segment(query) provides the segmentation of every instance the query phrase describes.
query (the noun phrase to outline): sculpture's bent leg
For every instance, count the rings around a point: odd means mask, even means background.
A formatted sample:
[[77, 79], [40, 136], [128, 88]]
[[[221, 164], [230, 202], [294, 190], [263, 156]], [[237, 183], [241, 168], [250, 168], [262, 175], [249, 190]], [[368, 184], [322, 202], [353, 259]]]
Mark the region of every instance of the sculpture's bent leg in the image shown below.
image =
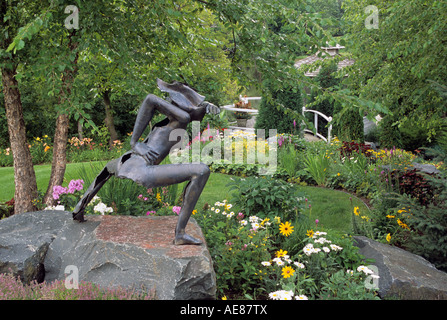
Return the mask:
[[86, 221], [84, 218], [84, 211], [87, 206], [93, 198], [110, 177], [114, 174], [114, 167], [117, 160], [113, 160], [108, 163], [95, 179], [84, 194], [78, 203], [73, 211], [73, 219], [82, 222]]
[[122, 178], [128, 178], [133, 180], [137, 183], [147, 188], [161, 187], [184, 182], [189, 181], [185, 188], [184, 193], [182, 208], [180, 212], [175, 232], [174, 244], [201, 244], [201, 241], [185, 233], [185, 229], [194, 208], [205, 185], [209, 177], [210, 173], [208, 166], [202, 163], [171, 164], [148, 166], [141, 157], [132, 157], [132, 160], [127, 161], [121, 168], [117, 177]]

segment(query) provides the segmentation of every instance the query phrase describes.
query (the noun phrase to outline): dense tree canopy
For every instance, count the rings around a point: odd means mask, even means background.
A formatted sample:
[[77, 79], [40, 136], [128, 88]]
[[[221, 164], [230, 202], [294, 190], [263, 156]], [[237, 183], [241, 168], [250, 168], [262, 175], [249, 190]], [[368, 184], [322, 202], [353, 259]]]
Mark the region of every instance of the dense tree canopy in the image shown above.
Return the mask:
[[[446, 1], [406, 0], [393, 1], [383, 0], [368, 1], [364, 0], [345, 0], [343, 7], [345, 11], [344, 17], [347, 23], [347, 41], [349, 50], [356, 62], [349, 71], [349, 77], [345, 83], [361, 97], [381, 103], [393, 112], [396, 125], [405, 132], [412, 131], [418, 134], [425, 134], [426, 138], [433, 138], [437, 133], [447, 114], [446, 106], [433, 83], [446, 84], [447, 66], [447, 53], [446, 49], [447, 33], [445, 22], [447, 18], [447, 5]], [[377, 10], [375, 17], [373, 11], [364, 10], [370, 5], [376, 6]], [[375, 19], [377, 23], [377, 28], [368, 27], [371, 19]]]
[[[177, 80], [186, 82], [206, 96], [208, 100], [218, 105], [232, 103], [245, 88], [255, 88], [270, 104], [298, 122], [302, 114], [282, 99], [273, 99], [286, 93], [300, 94], [305, 86], [318, 93], [310, 106], [325, 101], [341, 107], [333, 116], [336, 122], [349, 112], [372, 116], [392, 112], [394, 125], [400, 126], [403, 134], [409, 123], [416, 123], [428, 138], [436, 137], [446, 116], [446, 105], [436, 87], [445, 85], [446, 65], [445, 43], [446, 31], [443, 26], [447, 13], [446, 1], [402, 0], [330, 0], [268, 0], [260, 1], [238, 0], [157, 0], [75, 1], [55, 0], [35, 1], [4, 0], [0, 6], [0, 67], [2, 71], [2, 102], [6, 111], [0, 111], [1, 144], [8, 145], [17, 156], [16, 170], [30, 166], [30, 161], [25, 163], [27, 140], [36, 135], [49, 134], [54, 142], [53, 172], [47, 195], [54, 184], [60, 184], [64, 174], [67, 137], [76, 134], [82, 135], [106, 126], [112, 141], [131, 129], [132, 123], [126, 127], [127, 116], [134, 114], [147, 93], [161, 94], [156, 87], [156, 77], [169, 81]], [[352, 67], [339, 71], [337, 84], [327, 87], [306, 76], [293, 65], [299, 56], [315, 54], [325, 45], [346, 44], [348, 54], [357, 61]], [[372, 12], [364, 12], [369, 4], [378, 8], [378, 28], [368, 28], [365, 24]], [[335, 59], [345, 59], [346, 54]], [[35, 190], [27, 192], [35, 196]], [[34, 182], [28, 184], [35, 189]]]

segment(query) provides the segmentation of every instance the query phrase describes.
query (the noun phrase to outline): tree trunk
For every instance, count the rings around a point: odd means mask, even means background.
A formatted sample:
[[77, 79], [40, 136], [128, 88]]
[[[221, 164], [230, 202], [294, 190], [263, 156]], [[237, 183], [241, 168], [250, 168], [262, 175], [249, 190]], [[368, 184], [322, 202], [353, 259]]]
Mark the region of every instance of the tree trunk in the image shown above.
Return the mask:
[[113, 141], [119, 140], [118, 139], [118, 135], [115, 128], [114, 123], [113, 113], [112, 113], [110, 97], [110, 91], [106, 89], [103, 93], [103, 99], [105, 107], [105, 119], [104, 121], [108, 130], [110, 135], [109, 146], [112, 147], [113, 145]]
[[53, 188], [58, 185], [62, 185], [66, 167], [67, 160], [66, 153], [68, 136], [69, 116], [68, 114], [60, 114], [57, 118], [56, 123], [56, 127], [54, 136], [53, 149], [53, 156], [52, 163], [51, 174], [47, 190], [44, 199], [44, 203], [51, 206], [56, 204], [56, 200], [53, 199]]
[[20, 93], [15, 75], [15, 69], [10, 69], [2, 68], [2, 80], [4, 97], [8, 129], [11, 148], [13, 154], [15, 191], [14, 198], [15, 199], [14, 212], [16, 214], [36, 210], [35, 206], [33, 202], [37, 197], [37, 187], [36, 178], [31, 156], [26, 137], [26, 131]]
[[[43, 202], [48, 205], [55, 205], [56, 201], [53, 197], [53, 188], [58, 185], [62, 185], [66, 168], [67, 158], [67, 153], [66, 155], [68, 137], [69, 123], [69, 118], [68, 107], [75, 75], [77, 71], [77, 67], [76, 66], [78, 57], [78, 53], [76, 51], [76, 56], [73, 62], [73, 69], [66, 68], [62, 76], [62, 89], [60, 93], [60, 99], [59, 104], [64, 105], [66, 110], [58, 115], [56, 122], [56, 126], [53, 145], [53, 154], [51, 174], [47, 190], [44, 197]], [[73, 42], [74, 30], [69, 36], [68, 49], [73, 52], [77, 47], [77, 43]]]
[[84, 139], [83, 126], [82, 122], [80, 121], [79, 120], [77, 124], [78, 133], [78, 137], [81, 141], [82, 140]]

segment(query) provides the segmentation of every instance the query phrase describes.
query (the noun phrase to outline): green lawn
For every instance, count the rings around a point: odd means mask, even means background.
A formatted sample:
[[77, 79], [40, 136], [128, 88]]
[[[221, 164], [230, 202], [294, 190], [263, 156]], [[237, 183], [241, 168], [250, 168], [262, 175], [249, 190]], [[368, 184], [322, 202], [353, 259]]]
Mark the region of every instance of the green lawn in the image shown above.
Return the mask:
[[[342, 231], [351, 231], [352, 223], [352, 217], [353, 207], [358, 206], [362, 215], [368, 215], [369, 209], [360, 199], [347, 193], [338, 190], [309, 186], [303, 187], [299, 185], [298, 189], [306, 194], [310, 204], [311, 204], [311, 219], [319, 219], [319, 226], [325, 227]], [[352, 199], [352, 205], [351, 203], [350, 196]]]
[[[9, 201], [14, 195], [14, 171], [12, 167], [0, 167], [0, 184], [3, 186], [0, 190], [0, 202]], [[34, 166], [37, 182], [38, 189], [45, 193], [50, 178], [51, 170], [51, 164], [47, 164], [45, 165], [38, 165]], [[64, 184], [67, 185], [71, 178], [75, 178], [74, 175], [78, 168], [84, 164], [78, 163], [68, 163], [66, 170], [66, 180], [68, 177], [68, 181]]]
[[[297, 188], [305, 194], [309, 201], [312, 207], [311, 212], [311, 219], [319, 219], [319, 224], [324, 227], [346, 232], [351, 230], [351, 217], [353, 206], [359, 206], [361, 212], [367, 212], [368, 208], [361, 200], [349, 194], [339, 191], [330, 189], [307, 186], [297, 186]], [[232, 177], [228, 175], [217, 173], [212, 173], [208, 182], [200, 198], [196, 208], [201, 209], [206, 202], [212, 206], [216, 201], [231, 200], [231, 196], [227, 184], [231, 181]], [[71, 163], [67, 165], [64, 185], [66, 186], [71, 179], [78, 179], [82, 170], [89, 170], [93, 176], [101, 169], [105, 162], [93, 162], [91, 163]], [[13, 168], [9, 167], [2, 167], [0, 170], [0, 182], [3, 187], [0, 190], [0, 203], [9, 200], [14, 196], [14, 175]], [[38, 187], [40, 191], [45, 191], [49, 180], [51, 169], [51, 165], [36, 165], [35, 169]], [[352, 197], [352, 205], [349, 198]]]

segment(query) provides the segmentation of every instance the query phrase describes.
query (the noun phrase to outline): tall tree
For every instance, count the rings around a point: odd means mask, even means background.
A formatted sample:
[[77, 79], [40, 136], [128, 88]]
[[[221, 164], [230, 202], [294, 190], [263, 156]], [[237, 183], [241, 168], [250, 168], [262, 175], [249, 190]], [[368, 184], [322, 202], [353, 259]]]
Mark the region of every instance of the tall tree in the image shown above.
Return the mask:
[[[15, 51], [12, 52], [8, 51], [13, 41], [15, 35], [24, 31], [19, 29], [19, 26], [27, 22], [24, 19], [30, 18], [29, 13], [20, 8], [19, 1], [2, 1], [0, 4], [0, 65], [2, 76], [2, 82], [9, 136], [14, 162], [15, 201], [14, 212], [19, 213], [35, 210], [33, 201], [37, 196], [37, 184], [31, 156], [26, 137], [26, 130], [23, 115], [21, 96], [17, 79], [17, 68], [24, 54], [20, 55]], [[30, 27], [34, 28], [28, 32], [35, 32], [43, 23], [39, 16]], [[23, 48], [24, 44], [23, 40], [16, 45]]]

